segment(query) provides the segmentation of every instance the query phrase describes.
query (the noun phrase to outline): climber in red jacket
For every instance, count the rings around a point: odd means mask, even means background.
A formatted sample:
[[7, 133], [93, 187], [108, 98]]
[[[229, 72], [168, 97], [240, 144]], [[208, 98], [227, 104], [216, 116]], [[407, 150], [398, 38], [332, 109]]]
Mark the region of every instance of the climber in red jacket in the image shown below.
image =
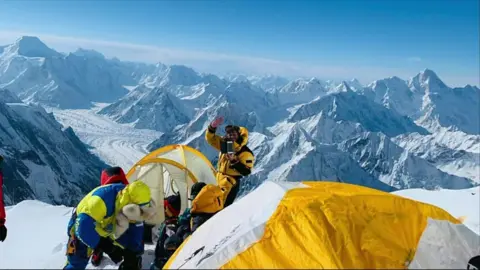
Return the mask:
[[3, 194], [3, 174], [2, 170], [3, 158], [0, 154], [0, 241], [2, 242], [6, 239], [7, 235], [7, 229], [5, 225], [6, 214], [4, 205]]

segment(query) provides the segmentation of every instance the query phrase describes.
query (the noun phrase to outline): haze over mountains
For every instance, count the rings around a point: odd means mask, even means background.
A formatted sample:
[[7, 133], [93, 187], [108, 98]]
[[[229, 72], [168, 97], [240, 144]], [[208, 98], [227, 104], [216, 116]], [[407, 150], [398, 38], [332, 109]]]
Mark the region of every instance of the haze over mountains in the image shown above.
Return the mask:
[[[382, 78], [363, 86], [356, 80], [335, 83], [314, 78], [289, 80], [275, 75], [246, 77], [242, 75], [225, 77], [200, 73], [183, 65], [148, 64], [125, 62], [115, 59], [107, 59], [99, 52], [83, 49], [67, 54], [57, 52], [35, 37], [21, 37], [15, 43], [0, 46], [0, 113], [0, 143], [2, 154], [6, 155], [13, 172], [8, 175], [6, 192], [10, 202], [36, 197], [48, 202], [70, 203], [60, 199], [68, 194], [83, 192], [96, 185], [103, 162], [88, 152], [102, 151], [87, 148], [75, 134], [82, 133], [81, 140], [86, 143], [94, 132], [86, 133], [82, 126], [92, 125], [91, 118], [77, 119], [73, 128], [62, 128], [58, 122], [68, 125], [68, 114], [72, 111], [85, 113], [139, 130], [147, 129], [159, 134], [145, 146], [144, 151], [150, 151], [165, 145], [179, 143], [195, 147], [207, 156], [215, 166], [217, 154], [205, 141], [204, 132], [209, 122], [219, 115], [224, 115], [226, 122], [244, 126], [249, 129], [249, 145], [256, 157], [254, 173], [241, 184], [244, 192], [267, 179], [280, 181], [333, 180], [364, 185], [388, 191], [410, 188], [447, 188], [456, 189], [472, 187], [480, 182], [480, 134], [479, 103], [480, 89], [475, 86], [452, 87], [445, 85], [433, 70], [426, 69], [406, 79], [396, 77]], [[110, 164], [123, 166], [126, 171], [134, 164]], [[23, 142], [20, 146], [14, 134], [18, 134]], [[44, 111], [52, 111], [55, 118]], [[126, 137], [124, 145], [131, 141]]]

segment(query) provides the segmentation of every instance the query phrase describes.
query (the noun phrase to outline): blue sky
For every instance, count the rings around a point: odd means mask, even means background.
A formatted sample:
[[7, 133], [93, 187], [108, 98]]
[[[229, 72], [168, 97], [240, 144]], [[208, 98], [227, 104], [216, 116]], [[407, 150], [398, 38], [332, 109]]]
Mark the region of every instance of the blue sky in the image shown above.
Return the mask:
[[350, 79], [354, 77], [365, 83], [393, 75], [407, 79], [425, 68], [433, 69], [448, 84], [452, 86], [471, 84], [479, 85], [479, 0], [457, 0], [453, 1], [433, 0], [384, 0], [350, 0], [242, 1], [203, 1], [199, 0], [181, 1], [23, 1], [0, 1], [0, 43], [12, 42], [21, 34], [36, 34], [49, 46], [62, 51], [74, 50], [79, 46], [98, 50], [109, 57], [116, 56], [121, 59], [153, 62], [157, 61], [190, 65], [202, 71], [221, 72], [251, 72], [276, 73], [286, 76], [317, 76], [323, 79]]

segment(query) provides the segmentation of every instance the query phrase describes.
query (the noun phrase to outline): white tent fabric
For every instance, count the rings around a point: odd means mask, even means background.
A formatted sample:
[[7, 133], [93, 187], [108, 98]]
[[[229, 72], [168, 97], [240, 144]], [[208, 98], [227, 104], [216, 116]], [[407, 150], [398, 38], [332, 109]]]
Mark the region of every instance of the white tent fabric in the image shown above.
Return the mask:
[[174, 194], [180, 194], [181, 198], [181, 213], [189, 206], [188, 198], [191, 186], [197, 182], [204, 182], [208, 184], [216, 184], [216, 171], [208, 159], [201, 153], [195, 149], [185, 145], [169, 145], [158, 149], [148, 154], [139, 161], [131, 168], [127, 174], [127, 178], [130, 183], [137, 180], [145, 182], [150, 188], [152, 192], [152, 199], [155, 203], [157, 210], [155, 216], [146, 222], [147, 224], [156, 225], [160, 224], [165, 219], [164, 214], [164, 198]]
[[191, 237], [188, 242], [179, 252], [169, 269], [217, 269], [259, 240], [263, 237], [266, 222], [269, 220], [287, 191], [292, 188], [296, 188], [307, 187], [301, 183], [277, 182], [265, 181], [262, 185], [233, 204], [219, 212], [213, 217], [200, 226]]
[[427, 227], [421, 237], [415, 257], [409, 266], [409, 269], [466, 269], [467, 263], [471, 258], [480, 254], [480, 236], [473, 232], [463, 224], [453, 224], [447, 221], [429, 219]]
[[[403, 267], [411, 269], [465, 269], [470, 258], [480, 254], [480, 236], [464, 225], [451, 223], [455, 218], [439, 208], [380, 192], [360, 187], [335, 183], [325, 183], [325, 190], [321, 190], [322, 183], [294, 182], [277, 182], [265, 181], [257, 188], [208, 220], [189, 237], [165, 265], [165, 269], [289, 268], [296, 265], [300, 268], [331, 265], [334, 257], [342, 258], [351, 254], [369, 253], [371, 265], [389, 263], [380, 251], [374, 260], [372, 251], [385, 250], [386, 253], [396, 250], [398, 254], [391, 258], [401, 257], [404, 251], [410, 250], [412, 254], [405, 258]], [[328, 242], [330, 236], [333, 244], [358, 233], [358, 237], [351, 237], [356, 242], [337, 250], [330, 250], [331, 254], [318, 255], [319, 248], [318, 235], [325, 235], [324, 241]], [[356, 208], [363, 209], [349, 226], [340, 226], [340, 222], [348, 220], [340, 217], [346, 213], [346, 208]], [[373, 205], [391, 200], [397, 200], [379, 212], [377, 218], [378, 222], [372, 220], [369, 226], [362, 227], [366, 217], [373, 217], [377, 208]], [[425, 219], [426, 227], [420, 235], [417, 243], [410, 242], [421, 229], [420, 221], [429, 215], [449, 216], [450, 220], [432, 219]], [[342, 206], [343, 199], [357, 197], [359, 206]], [[301, 212], [289, 212], [291, 205], [304, 205]], [[341, 268], [349, 262], [340, 260], [337, 266]], [[320, 210], [320, 205], [331, 205], [334, 213], [327, 207]], [[310, 219], [305, 218], [308, 213], [317, 213]], [[358, 228], [351, 231], [338, 231], [346, 228]], [[385, 230], [384, 234], [375, 234], [381, 228]], [[365, 205], [360, 205], [362, 200], [371, 200]], [[399, 227], [395, 224], [405, 224], [411, 227]], [[330, 192], [336, 195], [330, 197], [324, 192]], [[328, 226], [336, 229], [327, 233]], [[403, 243], [404, 247], [394, 246], [399, 243]], [[349, 259], [362, 261], [355, 256]], [[306, 222], [300, 224], [301, 219]]]

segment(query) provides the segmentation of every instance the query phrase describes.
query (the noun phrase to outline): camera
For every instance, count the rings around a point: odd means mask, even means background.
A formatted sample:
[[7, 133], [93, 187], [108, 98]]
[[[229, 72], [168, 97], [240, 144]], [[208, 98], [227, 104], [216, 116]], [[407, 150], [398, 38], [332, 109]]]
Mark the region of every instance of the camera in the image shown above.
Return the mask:
[[235, 153], [234, 150], [233, 141], [229, 140], [225, 140], [221, 142], [221, 153], [226, 154], [231, 154]]

